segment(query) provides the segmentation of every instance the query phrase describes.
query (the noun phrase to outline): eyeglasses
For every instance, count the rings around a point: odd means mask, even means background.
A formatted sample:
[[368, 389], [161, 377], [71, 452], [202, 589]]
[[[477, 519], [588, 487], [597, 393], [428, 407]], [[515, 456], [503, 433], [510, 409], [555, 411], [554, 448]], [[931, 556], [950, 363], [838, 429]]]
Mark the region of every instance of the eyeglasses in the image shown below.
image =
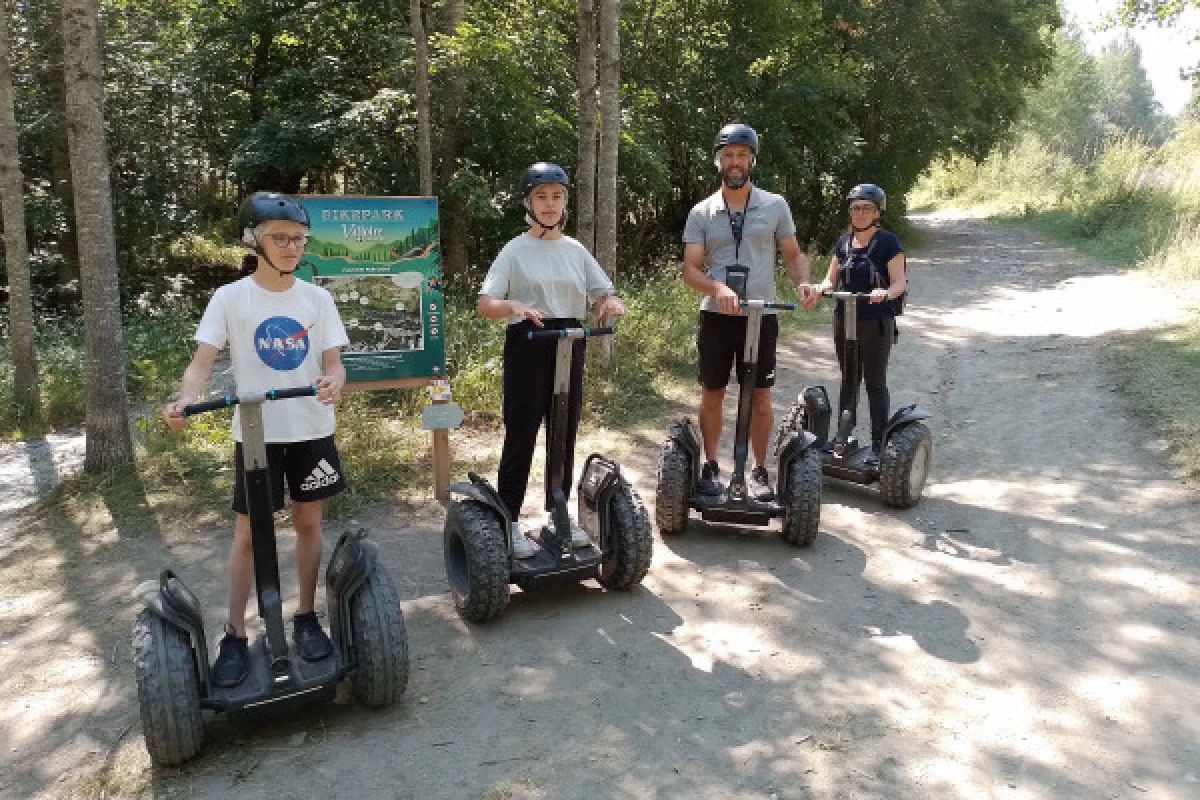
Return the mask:
[[863, 204], [854, 204], [849, 206], [849, 211], [853, 213], [864, 213], [876, 210], [875, 204], [865, 203]]
[[294, 247], [304, 247], [309, 239], [308, 235], [303, 235], [291, 236], [279, 233], [266, 234], [266, 238], [270, 239], [273, 244], [280, 248], [289, 246]]

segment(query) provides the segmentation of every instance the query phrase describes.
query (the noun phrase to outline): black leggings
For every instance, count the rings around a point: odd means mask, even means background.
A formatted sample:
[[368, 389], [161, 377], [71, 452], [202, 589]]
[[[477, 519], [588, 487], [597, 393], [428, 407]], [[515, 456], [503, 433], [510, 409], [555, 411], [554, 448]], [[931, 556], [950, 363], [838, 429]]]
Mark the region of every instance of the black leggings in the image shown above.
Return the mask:
[[[552, 409], [557, 339], [528, 340], [526, 334], [538, 328], [531, 322], [524, 321], [507, 327], [503, 355], [503, 418], [505, 434], [498, 474], [498, 492], [516, 521], [524, 501], [538, 433], [543, 420]], [[582, 405], [585, 358], [585, 339], [572, 342], [573, 352], [568, 400], [566, 459], [562, 489], [569, 498], [573, 469], [573, 452]], [[579, 327], [581, 323], [574, 318], [543, 319], [547, 329]], [[551, 492], [547, 491], [546, 503], [551, 503]]]
[[844, 319], [839, 315], [834, 315], [834, 340], [838, 361], [843, 373], [839, 399], [839, 421], [843, 410], [850, 410], [853, 421], [857, 422], [857, 406], [860, 382], [865, 382], [870, 412], [872, 444], [878, 445], [882, 439], [889, 412], [890, 396], [887, 384], [887, 367], [890, 354], [895, 338], [895, 319], [891, 316], [874, 319], [859, 318], [857, 322], [858, 374], [845, 376], [845, 340]]

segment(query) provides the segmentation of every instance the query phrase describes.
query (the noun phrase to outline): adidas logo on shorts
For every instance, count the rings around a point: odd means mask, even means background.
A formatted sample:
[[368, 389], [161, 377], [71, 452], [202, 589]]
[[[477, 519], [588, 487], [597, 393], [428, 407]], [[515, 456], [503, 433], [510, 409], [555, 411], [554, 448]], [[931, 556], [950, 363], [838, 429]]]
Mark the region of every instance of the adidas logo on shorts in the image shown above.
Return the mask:
[[340, 480], [340, 474], [328, 463], [326, 459], [322, 458], [314, 468], [310, 475], [305, 479], [300, 488], [303, 491], [311, 491], [334, 484]]

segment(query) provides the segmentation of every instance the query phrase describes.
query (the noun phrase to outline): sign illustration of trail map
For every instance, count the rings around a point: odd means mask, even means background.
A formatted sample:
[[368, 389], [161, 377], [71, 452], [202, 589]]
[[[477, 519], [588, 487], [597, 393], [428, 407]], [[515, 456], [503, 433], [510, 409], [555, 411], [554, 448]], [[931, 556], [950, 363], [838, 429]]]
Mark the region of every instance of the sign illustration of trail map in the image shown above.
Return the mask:
[[342, 353], [350, 382], [386, 381], [445, 377], [444, 333], [436, 198], [418, 197], [367, 197], [301, 196], [296, 198], [309, 214], [311, 224], [310, 237], [296, 276], [327, 289], [332, 295], [351, 341]]

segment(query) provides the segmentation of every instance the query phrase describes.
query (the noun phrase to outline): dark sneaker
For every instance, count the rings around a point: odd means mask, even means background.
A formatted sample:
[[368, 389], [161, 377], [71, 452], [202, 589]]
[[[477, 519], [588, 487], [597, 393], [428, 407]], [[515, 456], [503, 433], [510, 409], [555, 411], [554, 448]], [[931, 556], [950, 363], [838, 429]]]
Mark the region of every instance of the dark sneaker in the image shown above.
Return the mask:
[[328, 656], [332, 651], [332, 643], [321, 627], [316, 612], [310, 612], [305, 614], [296, 614], [293, 619], [294, 625], [293, 639], [304, 660], [309, 661], [318, 661]]
[[866, 458], [864, 464], [867, 469], [877, 469], [879, 465], [879, 458], [881, 447], [879, 443], [872, 443], [870, 455]]
[[719, 467], [716, 461], [707, 461], [702, 467], [701, 474], [696, 486], [696, 493], [703, 495], [719, 495], [722, 489], [717, 479], [719, 475]]
[[225, 635], [220, 642], [218, 655], [212, 669], [211, 678], [214, 686], [227, 688], [237, 686], [245, 680], [249, 672], [248, 641], [247, 637], [237, 637], [232, 626], [227, 623], [225, 627]]
[[752, 470], [748, 484], [748, 492], [753, 499], [762, 502], [771, 502], [774, 498], [774, 491], [771, 487], [769, 475], [765, 466], [759, 465]]

